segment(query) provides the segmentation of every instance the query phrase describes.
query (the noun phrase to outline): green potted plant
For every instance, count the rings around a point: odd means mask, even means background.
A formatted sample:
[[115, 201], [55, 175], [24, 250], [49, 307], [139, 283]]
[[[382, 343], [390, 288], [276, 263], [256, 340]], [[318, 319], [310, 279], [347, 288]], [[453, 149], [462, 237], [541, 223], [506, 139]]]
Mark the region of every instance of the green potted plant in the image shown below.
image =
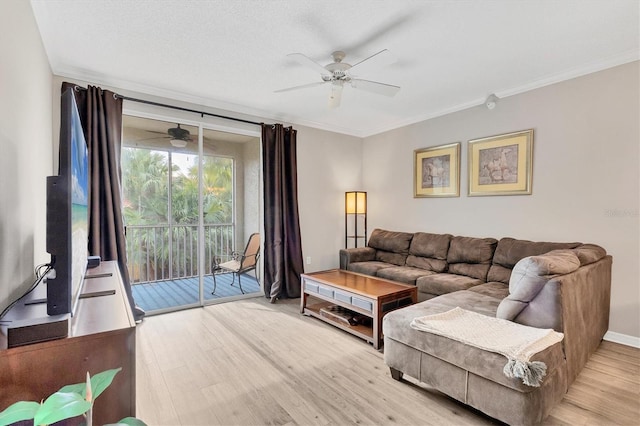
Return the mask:
[[[87, 382], [64, 386], [42, 402], [26, 401], [20, 401], [13, 404], [0, 413], [0, 426], [10, 425], [14, 423], [33, 419], [33, 425], [47, 425], [82, 415], [87, 426], [92, 426], [92, 410], [94, 401], [112, 382], [114, 377], [122, 368], [106, 370], [91, 377], [87, 371]], [[147, 426], [140, 420], [132, 417], [128, 417], [119, 421], [116, 425]]]

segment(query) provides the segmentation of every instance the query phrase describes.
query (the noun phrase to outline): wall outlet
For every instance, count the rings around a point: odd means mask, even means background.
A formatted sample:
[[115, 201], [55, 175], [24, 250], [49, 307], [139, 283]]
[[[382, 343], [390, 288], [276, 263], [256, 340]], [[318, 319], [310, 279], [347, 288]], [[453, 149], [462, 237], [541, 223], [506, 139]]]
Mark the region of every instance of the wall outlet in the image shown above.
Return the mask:
[[312, 257], [308, 256], [306, 258], [306, 264], [309, 265], [311, 264], [311, 258]]

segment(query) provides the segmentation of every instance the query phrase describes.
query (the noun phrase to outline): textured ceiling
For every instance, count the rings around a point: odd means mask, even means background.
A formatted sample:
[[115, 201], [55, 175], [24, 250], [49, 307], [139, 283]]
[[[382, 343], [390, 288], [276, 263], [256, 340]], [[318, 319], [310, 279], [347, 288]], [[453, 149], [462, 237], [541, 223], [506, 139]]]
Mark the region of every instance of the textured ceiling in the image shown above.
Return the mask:
[[[53, 72], [60, 76], [86, 80], [98, 85], [111, 86], [285, 122], [320, 128], [363, 137], [479, 104], [492, 92], [502, 97], [639, 59], [639, 2], [635, 0], [480, 1], [334, 0], [237, 1], [109, 0], [80, 1], [60, 0], [32, 0], [31, 2]], [[332, 51], [343, 50], [348, 54], [344, 62], [354, 64], [383, 49], [391, 50], [398, 62], [375, 69], [361, 77], [402, 87], [396, 96], [389, 98], [345, 86], [340, 108], [328, 108], [329, 85], [275, 94], [274, 90], [320, 81], [319, 74], [286, 56], [299, 51], [323, 65], [330, 63]]]

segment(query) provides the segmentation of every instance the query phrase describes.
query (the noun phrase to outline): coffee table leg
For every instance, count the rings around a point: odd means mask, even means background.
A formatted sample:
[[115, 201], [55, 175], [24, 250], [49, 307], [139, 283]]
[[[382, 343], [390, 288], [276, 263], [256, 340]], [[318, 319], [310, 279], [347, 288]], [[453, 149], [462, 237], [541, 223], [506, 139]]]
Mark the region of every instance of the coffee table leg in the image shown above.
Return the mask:
[[373, 346], [376, 350], [380, 348], [380, 331], [381, 321], [379, 309], [379, 304], [374, 302], [373, 319], [372, 317], [373, 329]]

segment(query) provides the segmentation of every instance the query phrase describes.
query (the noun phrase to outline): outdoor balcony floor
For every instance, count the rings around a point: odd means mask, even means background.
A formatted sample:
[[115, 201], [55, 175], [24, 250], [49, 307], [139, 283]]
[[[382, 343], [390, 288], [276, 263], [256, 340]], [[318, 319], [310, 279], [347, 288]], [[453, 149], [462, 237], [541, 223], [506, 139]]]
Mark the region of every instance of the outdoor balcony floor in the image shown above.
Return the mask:
[[[199, 298], [198, 277], [159, 281], [132, 285], [132, 291], [136, 304], [148, 312], [198, 303]], [[204, 296], [205, 300], [219, 299], [242, 295], [236, 280], [232, 287], [233, 274], [222, 274], [216, 276], [217, 285], [215, 294], [211, 294], [213, 287], [213, 279], [211, 275], [204, 276]], [[262, 292], [259, 284], [253, 275], [242, 274], [242, 288], [246, 294], [257, 294]]]

